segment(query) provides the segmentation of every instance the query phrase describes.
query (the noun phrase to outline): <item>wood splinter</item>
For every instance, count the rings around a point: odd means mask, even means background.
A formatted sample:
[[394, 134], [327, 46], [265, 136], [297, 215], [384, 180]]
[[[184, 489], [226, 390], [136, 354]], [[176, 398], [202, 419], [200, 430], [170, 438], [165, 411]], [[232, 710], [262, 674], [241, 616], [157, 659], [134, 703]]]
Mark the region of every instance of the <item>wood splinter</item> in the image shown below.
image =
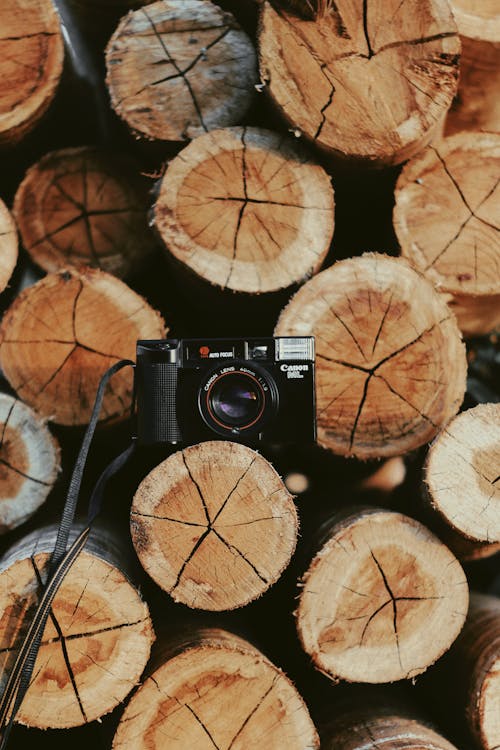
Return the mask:
[[338, 262], [306, 283], [283, 310], [275, 329], [275, 336], [315, 336], [318, 440], [322, 446], [342, 455], [353, 455], [362, 459], [401, 455], [429, 441], [458, 411], [465, 391], [466, 363], [465, 350], [456, 322], [441, 295], [436, 292], [429, 281], [412, 269], [406, 261], [371, 253]]
[[258, 597], [274, 583], [288, 564], [295, 548], [297, 535], [297, 514], [291, 495], [271, 465], [260, 455], [244, 445], [222, 441], [209, 441], [178, 451], [158, 466], [143, 480], [134, 497], [131, 512], [132, 540], [141, 563], [152, 578], [177, 601], [195, 608], [210, 610], [225, 610], [239, 607]]
[[192, 629], [187, 637], [162, 641], [156, 667], [131, 699], [120, 721], [113, 743], [113, 750], [137, 750], [138, 746], [154, 750], [185, 750], [192, 747], [201, 750], [248, 750], [264, 747], [268, 750], [318, 750], [319, 739], [304, 702], [288, 678], [251, 644], [231, 633], [217, 629]]
[[417, 521], [401, 514], [383, 510], [368, 509], [355, 512], [332, 523], [323, 533], [324, 542], [305, 574], [296, 615], [298, 633], [304, 648], [317, 668], [331, 678], [357, 682], [380, 683], [412, 678], [423, 672], [447, 650], [459, 633], [467, 614], [468, 596], [467, 580], [459, 563], [447, 547]]

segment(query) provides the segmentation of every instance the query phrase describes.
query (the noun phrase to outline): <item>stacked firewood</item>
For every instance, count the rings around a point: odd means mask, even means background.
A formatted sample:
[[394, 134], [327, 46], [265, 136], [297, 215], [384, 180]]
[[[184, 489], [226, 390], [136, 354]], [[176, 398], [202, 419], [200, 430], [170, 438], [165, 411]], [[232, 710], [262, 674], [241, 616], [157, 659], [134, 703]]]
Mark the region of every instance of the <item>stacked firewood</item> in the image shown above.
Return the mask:
[[[0, 692], [4, 689], [46, 582], [71, 472], [101, 377], [118, 360], [135, 358], [136, 340], [174, 337], [315, 336], [317, 444], [249, 445], [216, 439], [168, 449], [140, 449], [105, 490], [103, 511], [51, 607], [26, 696], [18, 708], [8, 745], [57, 748], [92, 743], [96, 748], [241, 750], [407, 748], [496, 750], [500, 745], [500, 51], [500, 10], [495, 2], [466, 0], [269, 0], [4, 0], [0, 7], [0, 144], [5, 162], [0, 184]], [[123, 369], [108, 383], [83, 485], [81, 512], [103, 468], [125, 447], [132, 433], [133, 375]]]

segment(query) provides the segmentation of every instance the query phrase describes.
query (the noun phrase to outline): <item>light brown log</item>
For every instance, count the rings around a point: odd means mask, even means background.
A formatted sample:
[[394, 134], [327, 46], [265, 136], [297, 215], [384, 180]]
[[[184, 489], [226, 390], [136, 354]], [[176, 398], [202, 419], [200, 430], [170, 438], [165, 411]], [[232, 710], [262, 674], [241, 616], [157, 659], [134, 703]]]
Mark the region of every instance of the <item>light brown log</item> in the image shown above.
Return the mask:
[[316, 381], [318, 436], [320, 444], [339, 454], [356, 456], [361, 459], [400, 455], [429, 441], [457, 412], [464, 396], [466, 368], [465, 350], [453, 315], [429, 281], [412, 269], [406, 261], [377, 254], [364, 254], [335, 264], [305, 284], [282, 312], [275, 330], [277, 336], [316, 336]]
[[452, 698], [454, 715], [463, 715], [464, 711], [469, 727], [479, 747], [485, 750], [495, 750], [500, 744], [500, 598], [473, 592], [471, 596], [469, 612], [463, 630], [442, 666], [442, 672], [438, 672], [438, 678], [446, 685]]
[[500, 132], [500, 8], [496, 0], [451, 0], [450, 4], [457, 24], [461, 42], [460, 80], [458, 94], [448, 115], [446, 122], [446, 133], [450, 134], [463, 130]]
[[453, 419], [444, 431], [439, 434], [428, 453], [425, 470], [425, 481], [429, 500], [432, 506], [455, 530], [472, 541], [500, 543], [500, 404], [481, 404], [463, 412]]
[[[66, 728], [80, 725], [103, 716], [120, 703], [137, 683], [148, 659], [154, 636], [148, 608], [130, 582], [118, 539], [107, 529], [94, 529], [90, 539], [64, 580], [55, 598], [34, 668], [32, 682], [16, 719], [20, 723], [39, 728]], [[57, 531], [55, 527], [46, 527], [27, 536], [7, 553], [0, 566], [0, 685], [5, 684], [41, 590]]]
[[129, 703], [118, 726], [113, 745], [114, 750], [136, 750], [138, 746], [154, 750], [184, 750], [191, 747], [200, 750], [255, 750], [264, 747], [268, 750], [313, 750], [319, 747], [319, 739], [304, 702], [288, 678], [250, 643], [226, 631], [218, 630], [194, 629], [180, 641], [162, 644], [166, 648], [161, 665], [148, 677]]
[[14, 211], [24, 246], [35, 263], [48, 272], [58, 271], [71, 265], [88, 265], [100, 268], [120, 277], [128, 276], [139, 270], [154, 249], [154, 239], [148, 227], [147, 210], [149, 204], [146, 181], [139, 175], [139, 167], [125, 156], [106, 153], [90, 146], [52, 151], [29, 169], [17, 191], [14, 203]]
[[440, 127], [457, 88], [459, 44], [455, 23], [447, 3], [440, 0], [404, 3], [394, 0], [387, 2], [360, 0], [356, 3], [339, 0], [329, 4], [329, 11], [312, 21], [284, 3], [263, 3], [259, 37], [260, 73], [272, 99], [292, 126], [329, 153], [341, 159], [379, 166], [397, 165], [422, 149]]
[[288, 564], [295, 548], [297, 536], [297, 515], [291, 495], [271, 465], [260, 455], [244, 445], [223, 441], [208, 441], [185, 449], [174, 454], [158, 466], [143, 480], [134, 497], [131, 512], [131, 530], [133, 543], [142, 565], [152, 578], [177, 601], [194, 608], [210, 610], [225, 610], [239, 607], [258, 597], [274, 583]]
[[0, 398], [0, 534], [15, 528], [27, 520], [44, 503], [56, 480], [59, 469], [60, 452], [58, 444], [43, 421], [27, 406], [9, 395], [1, 393]]
[[490, 542], [492, 543], [472, 541], [467, 539], [462, 535], [457, 533], [448, 525], [445, 530], [441, 530], [439, 535], [457, 558], [462, 562], [471, 562], [488, 558], [493, 556], [500, 552], [500, 542]]
[[37, 123], [43, 115], [54, 97], [63, 68], [64, 48], [57, 12], [52, 0], [32, 0], [28, 3], [23, 0], [2, 0], [0, 7], [0, 58], [1, 62], [0, 91], [0, 146], [12, 146], [23, 138]]
[[263, 129], [244, 127], [217, 130], [196, 139], [171, 162], [161, 183], [158, 198], [153, 210], [153, 221], [169, 253], [202, 280], [233, 291], [247, 293], [273, 292], [297, 284], [318, 271], [330, 247], [334, 225], [334, 197], [330, 179], [323, 169], [309, 160], [305, 153], [286, 137]]
[[460, 328], [467, 335], [486, 333], [500, 326], [500, 225], [498, 219], [500, 208], [500, 134], [461, 133], [430, 146], [405, 166], [398, 180], [395, 193], [394, 226], [401, 248], [401, 253], [451, 299], [451, 307], [457, 316]]
[[18, 242], [17, 229], [13, 217], [1, 199], [0, 201], [0, 292], [2, 292], [7, 286], [16, 265], [18, 257]]
[[379, 683], [412, 678], [424, 671], [448, 649], [460, 631], [467, 613], [468, 593], [467, 581], [460, 565], [446, 546], [417, 521], [401, 514], [383, 510], [370, 509], [358, 511], [334, 522], [324, 533], [324, 542], [305, 574], [297, 614], [297, 629], [303, 646], [317, 668], [331, 678], [358, 682]]
[[257, 77], [255, 52], [250, 38], [241, 29], [232, 15], [224, 12], [208, 0], [166, 0], [152, 4], [126, 15], [111, 38], [106, 51], [107, 79], [113, 108], [138, 137], [164, 141], [181, 141], [190, 139], [209, 130], [238, 123], [250, 105]]
[[[0, 330], [0, 363], [5, 376], [18, 395], [41, 415], [60, 424], [77, 425], [86, 423], [90, 416], [99, 380], [107, 368], [122, 358], [134, 360], [137, 339], [163, 338], [165, 329], [161, 316], [125, 284], [114, 277], [99, 270], [87, 268], [50, 274], [21, 293], [5, 313]], [[132, 374], [129, 368], [116, 374], [107, 388], [100, 419], [122, 416], [131, 408]]]
[[358, 697], [359, 703], [354, 703], [354, 695], [352, 699], [352, 705], [340, 709], [338, 716], [331, 721], [322, 735], [322, 749], [327, 750], [365, 750], [382, 747], [386, 750], [457, 750], [454, 746], [431, 726], [413, 712], [403, 710], [397, 705], [393, 705], [381, 694], [379, 703], [366, 703], [366, 697], [362, 692]]

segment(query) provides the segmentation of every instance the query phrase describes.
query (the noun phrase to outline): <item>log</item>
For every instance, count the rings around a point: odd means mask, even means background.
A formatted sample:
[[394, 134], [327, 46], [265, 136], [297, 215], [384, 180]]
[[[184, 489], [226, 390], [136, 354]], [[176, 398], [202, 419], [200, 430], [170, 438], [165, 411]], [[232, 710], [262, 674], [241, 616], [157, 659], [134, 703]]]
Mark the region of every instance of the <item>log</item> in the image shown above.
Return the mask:
[[60, 454], [59, 445], [44, 423], [29, 407], [9, 395], [2, 393], [0, 397], [0, 534], [10, 531], [25, 522], [44, 503], [56, 480], [60, 467]]
[[499, 170], [500, 166], [500, 134], [461, 133], [430, 146], [405, 166], [397, 182], [395, 193], [394, 226], [401, 248], [401, 253], [451, 299], [450, 304], [465, 335], [486, 333], [500, 326], [500, 226], [497, 221], [500, 208]]
[[323, 169], [309, 160], [305, 153], [286, 137], [260, 128], [244, 127], [217, 130], [195, 139], [171, 162], [161, 182], [158, 198], [153, 209], [153, 222], [169, 254], [202, 281], [236, 292], [255, 294], [279, 291], [298, 284], [320, 269], [330, 246], [334, 225], [334, 197], [330, 179]]
[[292, 556], [297, 540], [297, 514], [291, 495], [271, 465], [255, 451], [241, 444], [223, 441], [207, 441], [175, 453], [150, 472], [140, 485], [134, 497], [131, 510], [131, 528], [132, 540], [141, 564], [158, 585], [176, 600], [194, 608], [209, 610], [227, 610], [240, 607], [262, 595], [280, 576]]
[[224, 12], [208, 0], [170, 0], [154, 3], [131, 13], [123, 18], [109, 42], [106, 51], [107, 81], [113, 108], [137, 137], [163, 141], [186, 141], [212, 129], [237, 123], [250, 105], [257, 78], [255, 50], [249, 37], [240, 27], [232, 15]]
[[[0, 365], [6, 378], [19, 396], [45, 418], [63, 425], [84, 425], [90, 416], [99, 380], [108, 367], [122, 358], [135, 359], [136, 339], [163, 338], [165, 329], [161, 316], [140, 297], [115, 277], [95, 269], [84, 268], [49, 275], [19, 294], [5, 314], [0, 327]], [[132, 372], [125, 370], [116, 374], [106, 390], [100, 419], [109, 419], [123, 416], [130, 410], [132, 391]]]
[[64, 56], [64, 46], [57, 13], [52, 0], [34, 0], [28, 4], [23, 0], [3, 0], [0, 9], [0, 57], [2, 64], [0, 83], [0, 147], [12, 146], [19, 142], [35, 126], [45, 113], [53, 99], [62, 73]]
[[490, 404], [481, 404], [458, 415], [437, 438], [429, 450], [425, 468], [425, 482], [428, 500], [435, 511], [460, 534], [473, 541], [495, 543], [500, 543], [500, 478], [499, 474], [500, 458], [500, 403]]
[[495, 0], [488, 2], [475, 2], [475, 0], [451, 0], [450, 4], [457, 24], [461, 42], [460, 80], [458, 94], [446, 119], [446, 134], [450, 135], [461, 130], [500, 132], [500, 9]]
[[448, 4], [439, 0], [401, 4], [396, 0], [384, 3], [338, 1], [324, 3], [328, 11], [312, 21], [285, 2], [263, 3], [259, 37], [260, 73], [272, 100], [289, 123], [328, 154], [349, 163], [383, 167], [401, 163], [422, 149], [440, 128], [457, 89], [459, 49], [460, 45], [455, 24]]
[[[32, 682], [16, 720], [25, 725], [42, 728], [65, 728], [77, 726], [98, 719], [119, 704], [137, 683], [149, 657], [154, 636], [148, 608], [129, 579], [130, 564], [123, 555], [123, 545], [110, 529], [102, 527], [93, 530], [86, 546], [67, 575], [54, 601], [34, 668]], [[40, 592], [56, 537], [56, 526], [51, 526], [34, 532], [17, 543], [7, 554], [0, 564], [0, 685], [5, 683]]]
[[400, 513], [370, 508], [353, 512], [331, 522], [322, 532], [323, 542], [304, 576], [297, 614], [297, 628], [302, 645], [320, 671], [335, 680], [378, 683], [412, 678], [423, 672], [448, 649], [459, 633], [467, 614], [468, 592], [467, 581], [460, 564], [444, 544], [420, 523]]
[[366, 705], [366, 696], [360, 694], [358, 704], [351, 698], [351, 705], [343, 706], [338, 716], [330, 722], [322, 737], [322, 749], [327, 750], [365, 750], [369, 748], [383, 747], [389, 750], [458, 750], [450, 742], [424, 720], [408, 709], [402, 710], [397, 704], [385, 703], [385, 696], [380, 696], [380, 700]]
[[266, 750], [302, 750], [319, 748], [319, 739], [304, 702], [286, 675], [251, 644], [229, 632], [217, 629], [193, 629], [181, 640], [165, 642], [162, 663], [147, 678], [130, 701], [120, 721], [113, 743], [113, 750], [134, 750], [139, 746], [159, 750], [168, 746], [169, 750], [180, 750], [186, 748], [237, 750], [261, 747], [263, 742]]
[[4, 291], [7, 286], [17, 263], [18, 255], [18, 242], [17, 229], [13, 217], [1, 199], [0, 199], [0, 292]]
[[47, 154], [28, 170], [17, 191], [14, 202], [14, 211], [24, 246], [35, 263], [47, 272], [54, 272], [71, 266], [87, 265], [99, 268], [120, 277], [127, 277], [137, 272], [150, 256], [155, 246], [154, 238], [148, 227], [147, 212], [149, 205], [146, 180], [139, 175], [139, 167], [128, 157], [104, 152], [90, 146], [58, 150]]
[[460, 716], [464, 715], [477, 747], [487, 750], [494, 750], [500, 743], [500, 598], [474, 592], [471, 595], [469, 612], [463, 630], [447, 656], [437, 668], [433, 677], [435, 681], [434, 690], [442, 690], [444, 685], [450, 699], [450, 718], [453, 722]]
[[316, 336], [316, 379], [318, 443], [334, 452], [363, 459], [401, 455], [429, 441], [457, 412], [464, 396], [466, 368], [465, 350], [453, 315], [429, 281], [411, 268], [407, 262], [378, 254], [365, 255], [338, 262], [309, 281], [301, 288], [282, 312], [275, 329], [276, 336], [311, 335]]

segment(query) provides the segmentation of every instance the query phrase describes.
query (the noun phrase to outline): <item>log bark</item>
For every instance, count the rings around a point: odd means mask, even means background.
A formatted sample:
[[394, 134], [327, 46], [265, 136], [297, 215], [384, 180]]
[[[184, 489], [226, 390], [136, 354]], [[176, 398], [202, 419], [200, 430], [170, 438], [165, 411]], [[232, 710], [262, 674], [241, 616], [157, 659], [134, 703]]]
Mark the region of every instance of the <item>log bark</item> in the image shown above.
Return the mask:
[[246, 446], [224, 441], [208, 441], [175, 453], [157, 467], [143, 480], [134, 497], [131, 512], [131, 530], [133, 543], [142, 565], [159, 586], [170, 594], [174, 600], [195, 608], [210, 610], [227, 610], [242, 606], [258, 597], [274, 583], [288, 564], [295, 548], [297, 536], [297, 516], [292, 497], [271, 465], [261, 456]]
[[468, 599], [467, 581], [460, 565], [446, 546], [418, 522], [399, 513], [371, 508], [358, 511], [334, 522], [322, 532], [324, 541], [304, 576], [297, 614], [297, 628], [302, 645], [320, 671], [335, 680], [378, 683], [412, 678], [424, 671], [448, 649], [460, 631], [466, 616]]
[[330, 179], [323, 169], [309, 160], [304, 152], [283, 136], [263, 129], [244, 127], [217, 130], [196, 139], [171, 162], [162, 181], [153, 213], [154, 224], [169, 253], [186, 268], [203, 281], [236, 292], [255, 294], [279, 291], [299, 283], [320, 269], [330, 246], [334, 225], [334, 197]]
[[0, 394], [0, 534], [13, 529], [26, 521], [44, 503], [56, 480], [59, 470], [60, 450], [57, 442], [44, 423], [28, 406], [6, 394]]
[[18, 242], [17, 229], [13, 217], [1, 199], [0, 201], [0, 292], [4, 291], [8, 284], [17, 263], [18, 255]]
[[69, 266], [87, 265], [99, 268], [120, 277], [129, 276], [140, 269], [153, 251], [155, 243], [147, 221], [148, 197], [146, 180], [139, 175], [139, 166], [126, 157], [107, 153], [91, 147], [82, 147], [59, 150], [49, 153], [29, 169], [17, 191], [14, 203], [14, 211], [24, 246], [35, 263], [48, 272], [58, 271]]
[[282, 312], [275, 330], [276, 336], [311, 335], [316, 336], [316, 381], [318, 436], [320, 444], [341, 455], [353, 455], [362, 459], [400, 455], [429, 441], [457, 412], [464, 396], [466, 368], [465, 350], [453, 315], [431, 284], [404, 261], [377, 254], [365, 255], [338, 262], [305, 284]]
[[428, 143], [440, 127], [457, 89], [459, 41], [454, 20], [447, 3], [432, 0], [402, 4], [396, 0], [373, 3], [339, 1], [329, 4], [329, 11], [312, 22], [285, 3], [264, 2], [261, 17], [259, 43], [261, 80], [266, 84], [271, 97], [290, 124], [321, 148], [337, 158], [366, 165], [387, 166], [400, 163], [419, 151]]
[[[42, 728], [65, 728], [77, 726], [98, 719], [119, 704], [136, 684], [148, 660], [154, 636], [147, 606], [127, 576], [127, 566], [118, 542], [109, 529], [101, 528], [93, 531], [89, 541], [64, 581], [55, 599], [43, 636], [30, 687], [16, 720], [25, 725]], [[56, 527], [46, 527], [27, 536], [7, 553], [0, 566], [0, 613], [0, 684], [4, 684], [40, 593], [56, 536]]]
[[446, 120], [446, 133], [449, 135], [462, 130], [500, 132], [500, 10], [495, 0], [477, 3], [473, 0], [452, 0], [450, 4], [456, 20], [461, 41], [460, 83], [457, 96]]
[[129, 14], [122, 20], [109, 42], [106, 52], [107, 80], [113, 108], [138, 137], [163, 141], [184, 141], [215, 128], [232, 125], [239, 121], [249, 106], [257, 79], [255, 50], [249, 37], [241, 29], [232, 15], [224, 12], [208, 0], [169, 0], [154, 3]]
[[406, 165], [397, 182], [395, 193], [394, 226], [401, 248], [401, 253], [451, 299], [450, 304], [457, 317], [461, 330], [468, 335], [486, 333], [500, 326], [500, 228], [497, 220], [500, 207], [500, 189], [498, 176], [500, 167], [500, 134], [462, 133], [430, 146], [421, 154]]
[[364, 702], [344, 708], [339, 716], [332, 721], [323, 735], [322, 746], [325, 750], [363, 750], [370, 748], [382, 747], [386, 750], [445, 750], [456, 750], [455, 746], [423, 720], [407, 711], [402, 711], [397, 705], [393, 706], [390, 704], [368, 705]]
[[[5, 313], [0, 330], [0, 364], [5, 376], [18, 395], [44, 417], [60, 424], [69, 425], [85, 424], [90, 416], [99, 380], [108, 367], [122, 358], [135, 359], [136, 339], [163, 338], [165, 330], [161, 316], [125, 284], [109, 274], [93, 269], [66, 270], [58, 274], [50, 274], [21, 293]], [[125, 415], [131, 407], [132, 373], [127, 369], [116, 374], [106, 390], [100, 419], [108, 419]]]
[[319, 739], [304, 702], [288, 678], [251, 644], [241, 638], [222, 630], [195, 629], [181, 642], [167, 644], [163, 662], [145, 681], [130, 701], [119, 724], [113, 743], [114, 750], [135, 750], [138, 743], [153, 750], [164, 748], [167, 737], [169, 750], [195, 747], [201, 750], [250, 750], [265, 745], [266, 750], [299, 750], [319, 748]]
[[428, 453], [425, 470], [425, 482], [429, 501], [434, 509], [460, 534], [473, 541], [500, 543], [500, 478], [498, 474], [500, 463], [500, 404], [482, 404], [463, 412], [453, 419], [444, 431], [439, 434]]
[[17, 143], [36, 125], [48, 108], [55, 94], [63, 68], [64, 49], [61, 31], [56, 10], [51, 0], [34, 0], [28, 4], [22, 0], [3, 0], [0, 9], [0, 26], [1, 30], [0, 47], [1, 70], [0, 83], [0, 146], [11, 146]]
[[488, 750], [493, 750], [500, 745], [500, 598], [473, 592], [471, 596], [469, 612], [464, 628], [449, 654], [437, 670], [435, 688], [440, 691], [445, 685], [452, 700], [450, 706], [453, 718], [465, 714], [468, 725], [478, 747]]

